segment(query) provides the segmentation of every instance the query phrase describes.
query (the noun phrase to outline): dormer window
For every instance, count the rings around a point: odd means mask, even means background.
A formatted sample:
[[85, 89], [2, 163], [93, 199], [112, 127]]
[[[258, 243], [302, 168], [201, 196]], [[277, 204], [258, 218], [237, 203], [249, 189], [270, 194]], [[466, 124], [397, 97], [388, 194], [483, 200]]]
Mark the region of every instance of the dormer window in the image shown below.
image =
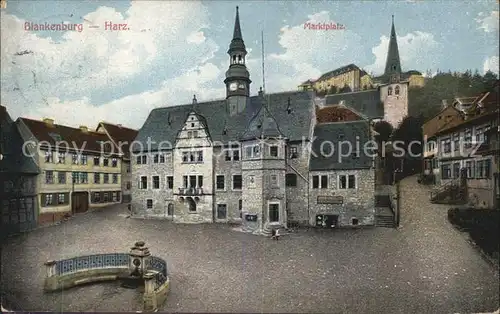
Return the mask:
[[388, 90], [388, 95], [392, 95], [393, 91], [392, 87], [389, 87]]
[[401, 87], [397, 86], [395, 88], [395, 95], [399, 95], [400, 93], [400, 88]]

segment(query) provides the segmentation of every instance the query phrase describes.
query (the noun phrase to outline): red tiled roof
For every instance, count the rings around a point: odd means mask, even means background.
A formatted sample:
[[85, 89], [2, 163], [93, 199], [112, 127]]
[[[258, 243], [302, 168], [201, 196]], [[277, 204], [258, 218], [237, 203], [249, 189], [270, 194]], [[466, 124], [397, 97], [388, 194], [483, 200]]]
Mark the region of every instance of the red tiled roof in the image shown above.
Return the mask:
[[[88, 131], [84, 131], [79, 128], [75, 128], [57, 124], [50, 124], [43, 121], [29, 119], [27, 118], [19, 118], [18, 120], [25, 124], [38, 141], [42, 144], [49, 145], [54, 148], [65, 149], [67, 144], [70, 150], [82, 150], [86, 152], [103, 153], [109, 154], [110, 153], [119, 153], [114, 147], [105, 133], [98, 133], [89, 129]], [[57, 147], [56, 143], [59, 143]]]
[[125, 127], [121, 125], [117, 125], [105, 122], [100, 122], [98, 125], [103, 127], [107, 132], [111, 138], [121, 149], [123, 154], [128, 158], [130, 151], [130, 144], [134, 141], [138, 134], [138, 130], [133, 129]]
[[324, 123], [344, 121], [353, 121], [362, 120], [362, 117], [349, 108], [342, 106], [329, 106], [319, 109], [317, 109], [316, 114], [317, 123]]

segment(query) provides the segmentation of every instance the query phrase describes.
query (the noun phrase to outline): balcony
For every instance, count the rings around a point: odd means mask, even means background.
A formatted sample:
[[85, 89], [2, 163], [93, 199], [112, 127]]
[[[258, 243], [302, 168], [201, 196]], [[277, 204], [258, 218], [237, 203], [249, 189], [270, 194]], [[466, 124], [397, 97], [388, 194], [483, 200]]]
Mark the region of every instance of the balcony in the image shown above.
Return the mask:
[[203, 195], [203, 188], [193, 188], [190, 187], [186, 188], [179, 188], [179, 195], [188, 196], [194, 196]]

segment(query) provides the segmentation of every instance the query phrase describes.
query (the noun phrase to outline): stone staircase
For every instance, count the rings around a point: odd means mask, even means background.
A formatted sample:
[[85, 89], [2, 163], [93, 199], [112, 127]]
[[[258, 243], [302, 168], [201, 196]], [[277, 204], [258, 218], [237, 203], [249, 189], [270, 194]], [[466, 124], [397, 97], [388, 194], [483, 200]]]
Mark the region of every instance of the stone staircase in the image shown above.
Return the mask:
[[391, 214], [391, 216], [383, 215], [376, 215], [375, 218], [375, 223], [377, 227], [394, 228], [396, 227], [395, 223], [394, 218]]
[[460, 205], [464, 205], [467, 201], [467, 193], [466, 189], [457, 178], [433, 189], [430, 194], [430, 199], [432, 203], [437, 204]]

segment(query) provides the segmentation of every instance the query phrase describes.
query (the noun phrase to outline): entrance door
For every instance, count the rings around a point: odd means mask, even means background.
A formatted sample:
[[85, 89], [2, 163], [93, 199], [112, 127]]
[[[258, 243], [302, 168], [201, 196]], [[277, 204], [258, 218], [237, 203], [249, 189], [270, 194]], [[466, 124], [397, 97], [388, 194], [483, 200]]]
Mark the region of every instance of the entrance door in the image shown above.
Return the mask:
[[326, 228], [336, 228], [338, 224], [338, 215], [325, 215], [324, 219], [325, 219]]
[[74, 192], [72, 195], [72, 213], [76, 214], [77, 213], [82, 213], [87, 211], [88, 209], [88, 193], [86, 192]]

